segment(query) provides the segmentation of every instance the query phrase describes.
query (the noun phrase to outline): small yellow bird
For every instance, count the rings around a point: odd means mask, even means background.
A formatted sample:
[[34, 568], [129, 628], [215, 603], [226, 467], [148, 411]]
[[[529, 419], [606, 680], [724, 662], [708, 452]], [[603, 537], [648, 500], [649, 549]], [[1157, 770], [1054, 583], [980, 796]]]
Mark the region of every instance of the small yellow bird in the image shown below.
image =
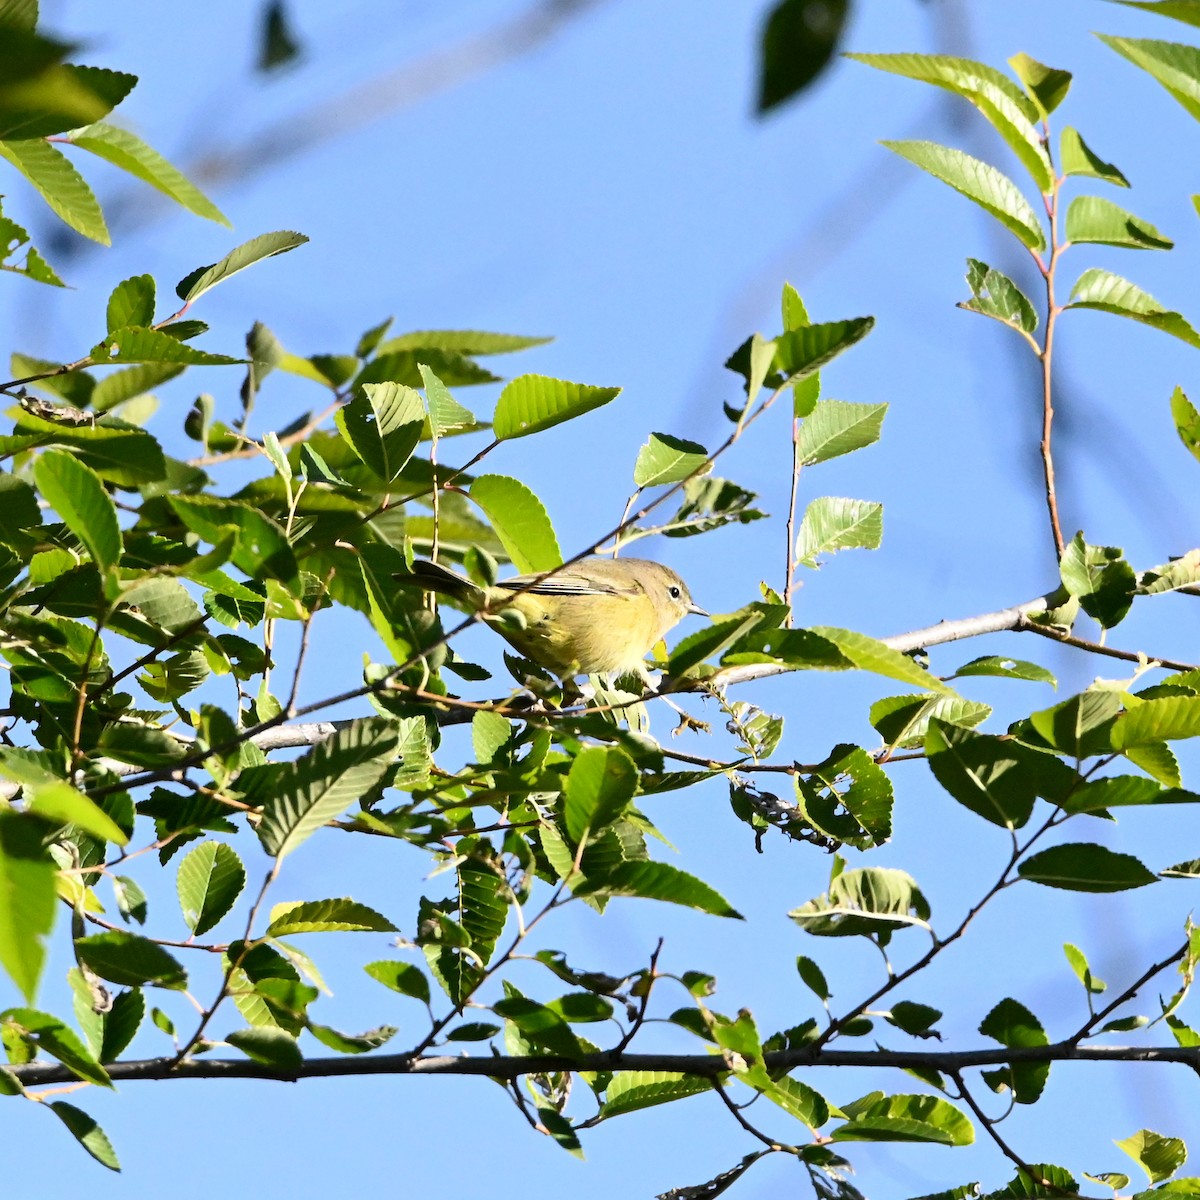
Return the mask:
[[652, 560], [593, 558], [579, 561], [546, 577], [545, 573], [521, 575], [485, 588], [438, 564], [421, 560], [414, 562], [411, 576], [398, 576], [425, 589], [447, 595], [469, 610], [486, 611], [485, 619], [521, 654], [548, 669], [565, 681], [581, 674], [646, 676], [645, 655], [685, 614], [709, 615], [693, 602], [687, 585], [674, 571]]

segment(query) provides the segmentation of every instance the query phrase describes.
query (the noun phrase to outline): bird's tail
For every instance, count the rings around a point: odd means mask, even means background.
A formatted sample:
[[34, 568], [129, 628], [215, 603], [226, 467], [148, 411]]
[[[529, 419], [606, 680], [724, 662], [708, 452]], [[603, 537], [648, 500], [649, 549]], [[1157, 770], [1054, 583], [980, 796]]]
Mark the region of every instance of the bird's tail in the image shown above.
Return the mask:
[[411, 575], [398, 575], [394, 577], [402, 584], [412, 584], [426, 590], [445, 595], [467, 606], [481, 606], [484, 601], [483, 589], [467, 578], [444, 566], [430, 561], [417, 559], [412, 563]]

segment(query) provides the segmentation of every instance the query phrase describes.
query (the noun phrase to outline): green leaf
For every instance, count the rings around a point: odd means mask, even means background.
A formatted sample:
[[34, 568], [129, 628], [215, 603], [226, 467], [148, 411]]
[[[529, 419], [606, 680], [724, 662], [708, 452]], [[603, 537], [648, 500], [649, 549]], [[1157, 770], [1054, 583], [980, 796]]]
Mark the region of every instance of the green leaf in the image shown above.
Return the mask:
[[1064, 175], [1097, 178], [1116, 186], [1129, 188], [1129, 182], [1117, 167], [1102, 160], [1090, 149], [1076, 130], [1066, 126], [1062, 131], [1060, 139], [1060, 159]]
[[930, 768], [938, 782], [961, 804], [992, 823], [1008, 829], [1021, 828], [1030, 818], [1037, 790], [1036, 770], [1027, 753], [1012, 740], [977, 733], [933, 719], [926, 734], [925, 749]]
[[797, 971], [805, 985], [823, 1001], [829, 1000], [832, 994], [825, 977], [818, 964], [813, 960], [805, 956], [798, 956], [796, 961]]
[[381, 355], [407, 350], [436, 349], [466, 355], [488, 355], [508, 353], [548, 343], [554, 338], [504, 334], [470, 330], [440, 330], [436, 331], [415, 331], [391, 338], [376, 347]]
[[972, 292], [972, 299], [958, 303], [960, 308], [993, 318], [1021, 332], [1032, 334], [1038, 326], [1038, 315], [1032, 303], [1007, 275], [974, 258], [968, 258], [967, 282]]
[[856, 868], [842, 871], [831, 882], [827, 892], [786, 914], [807, 932], [816, 936], [861, 936], [880, 937], [900, 928], [912, 925], [926, 925], [930, 914], [929, 905], [909, 873], [893, 868]]
[[97, 413], [104, 413], [135, 397], [142, 396], [158, 385], [180, 375], [187, 368], [185, 363], [155, 363], [137, 365], [107, 374], [105, 378], [97, 383], [91, 398], [91, 405]]
[[268, 853], [280, 859], [289, 854], [327, 822], [333, 819], [377, 785], [391, 766], [398, 739], [395, 722], [378, 717], [358, 719], [297, 759], [279, 764], [271, 779], [271, 793], [264, 804], [258, 833]]
[[618, 1071], [613, 1074], [604, 1095], [604, 1099], [598, 1114], [603, 1120], [660, 1104], [668, 1103], [711, 1090], [712, 1082], [706, 1078], [673, 1072], [649, 1071]]
[[1053, 674], [1038, 664], [1023, 660], [1009, 658], [1002, 656], [985, 656], [972, 660], [955, 671], [953, 676], [958, 677], [981, 675], [1048, 683], [1053, 687], [1057, 687], [1057, 680]]
[[1072, 76], [1068, 71], [1048, 67], [1021, 51], [1008, 60], [1013, 72], [1021, 81], [1027, 92], [1037, 105], [1041, 116], [1046, 118], [1059, 106], [1069, 90]]
[[240, 859], [234, 850], [225, 843], [206, 841], [193, 849], [180, 861], [177, 877], [177, 891], [185, 922], [194, 936], [201, 936], [216, 926], [231, 909], [245, 886], [246, 874]]
[[1133, 249], [1171, 249], [1175, 243], [1159, 232], [1154, 226], [1105, 199], [1094, 196], [1076, 196], [1069, 204], [1066, 219], [1066, 237], [1068, 242], [1109, 245]]
[[110, 331], [106, 338], [93, 347], [89, 353], [97, 366], [130, 363], [177, 363], [187, 365], [235, 365], [246, 361], [235, 357], [204, 351], [182, 342], [163, 331], [133, 326]]
[[266, 258], [287, 252], [309, 241], [305, 235], [291, 231], [281, 231], [260, 235], [240, 245], [215, 264], [195, 269], [181, 280], [177, 286], [176, 294], [189, 305], [205, 292], [236, 273]]
[[866, 635], [853, 631], [824, 626], [814, 626], [807, 631], [833, 643], [842, 654], [858, 668], [945, 695], [956, 696], [956, 692], [916, 664], [913, 659]]
[[217, 207], [190, 181], [159, 153], [129, 131], [101, 122], [96, 122], [73, 132], [70, 136], [71, 143], [111, 163], [155, 188], [194, 214], [229, 227], [231, 223]]
[[[967, 59], [943, 55], [893, 54], [851, 55], [847, 56], [871, 66], [932, 84], [961, 96], [978, 109], [1009, 146], [1033, 179], [1040, 193], [1049, 193], [1053, 183], [1053, 170], [1034, 123], [1045, 112], [1039, 94], [1035, 92], [1032, 99], [1000, 72], [984, 64]], [[1023, 82], [1028, 82], [1020, 69], [1028, 64], [1027, 74], [1032, 76], [1049, 70], [1025, 56], [1010, 60]], [[1052, 96], [1056, 86], [1047, 78], [1046, 95]], [[1054, 72], [1056, 76], [1070, 78], [1065, 72]], [[1060, 88], [1065, 95], [1065, 82]]]
[[498, 753], [511, 739], [514, 726], [507, 718], [499, 713], [481, 709], [476, 712], [472, 720], [472, 746], [476, 761], [481, 764], [490, 764], [495, 761]]
[[827, 1122], [830, 1116], [829, 1105], [823, 1096], [808, 1085], [799, 1080], [785, 1076], [772, 1082], [762, 1093], [767, 1098], [814, 1131]]
[[818, 403], [798, 431], [796, 440], [798, 461], [805, 466], [826, 461], [852, 452], [874, 443], [879, 439], [883, 419], [887, 410], [887, 404], [861, 404], [833, 400]]
[[397, 927], [376, 911], [365, 905], [348, 898], [281, 903], [272, 907], [267, 935], [275, 937], [283, 937], [297, 933], [347, 931], [398, 932]]
[[701, 880], [669, 864], [649, 861], [625, 861], [600, 878], [589, 878], [573, 887], [574, 894], [582, 896], [629, 896], [670, 902], [713, 915], [742, 919], [741, 914], [731, 907], [723, 897]]
[[1110, 691], [1088, 691], [1072, 697], [1048, 709], [1032, 713], [1028, 721], [1049, 747], [1075, 758], [1082, 759], [1104, 753], [1111, 749], [1111, 730], [1120, 707], [1120, 698]]
[[928, 1005], [910, 1001], [898, 1001], [892, 1007], [890, 1013], [885, 1014], [885, 1021], [911, 1035], [924, 1038], [940, 1036], [933, 1031], [932, 1027], [943, 1015], [941, 1011]]
[[1170, 1178], [1186, 1161], [1187, 1151], [1184, 1141], [1179, 1138], [1164, 1136], [1143, 1128], [1129, 1137], [1115, 1142], [1116, 1146], [1128, 1154], [1146, 1173], [1151, 1184], [1156, 1184]]
[[[874, 317], [860, 317], [844, 320], [813, 324], [790, 329], [774, 340], [775, 351], [771, 366], [774, 377], [767, 380], [774, 386], [781, 386], [808, 378], [868, 335], [875, 326]], [[885, 410], [886, 405], [875, 406]]]
[[1107, 988], [1107, 984], [1093, 975], [1085, 954], [1077, 947], [1070, 943], [1065, 943], [1063, 947], [1067, 961], [1087, 992], [1094, 995], [1103, 993]]
[[99, 203], [82, 177], [59, 150], [41, 138], [22, 141], [0, 141], [0, 157], [11, 163], [37, 190], [53, 212], [78, 233], [104, 245], [112, 244]]
[[84, 1149], [100, 1164], [116, 1172], [121, 1170], [119, 1162], [111, 1142], [105, 1132], [91, 1116], [80, 1109], [64, 1101], [52, 1101], [48, 1106], [59, 1118]]
[[367, 964], [364, 968], [368, 975], [390, 989], [402, 995], [415, 998], [427, 1004], [431, 1001], [428, 979], [416, 965], [388, 960], [383, 960]]
[[1087, 308], [1119, 315], [1165, 332], [1196, 348], [1200, 348], [1200, 335], [1181, 314], [1166, 309], [1150, 295], [1131, 282], [1110, 272], [1097, 268], [1092, 268], [1082, 273], [1073, 288], [1068, 308]]
[[572, 763], [563, 787], [563, 816], [568, 837], [577, 845], [589, 834], [596, 834], [612, 824], [628, 809], [638, 785], [638, 770], [633, 760], [622, 750], [616, 747], [589, 746], [582, 749]]
[[926, 141], [884, 141], [882, 144], [947, 184], [974, 202], [998, 220], [1030, 250], [1041, 251], [1046, 245], [1044, 230], [1032, 208], [1011, 179], [990, 165], [961, 151]]
[[974, 1130], [969, 1120], [953, 1105], [939, 1097], [927, 1095], [897, 1095], [881, 1097], [879, 1093], [873, 1093], [854, 1104], [843, 1106], [843, 1111], [849, 1119], [847, 1123], [834, 1128], [829, 1135], [833, 1141], [893, 1141], [924, 1142], [952, 1146], [965, 1146], [974, 1142]]
[[154, 323], [155, 301], [155, 283], [152, 276], [145, 274], [127, 278], [116, 286], [108, 300], [106, 317], [107, 328], [110, 333], [128, 326], [150, 326]]
[[1079, 600], [1082, 608], [1105, 628], [1111, 628], [1120, 622], [1129, 611], [1137, 588], [1137, 577], [1131, 566], [1125, 561], [1119, 548], [1088, 545], [1078, 533], [1065, 549], [1060, 562], [1061, 579], [1069, 594]]
[[28, 1002], [33, 1002], [45, 957], [44, 939], [52, 929], [56, 906], [56, 867], [44, 843], [45, 825], [35, 818], [6, 808], [0, 810], [0, 964]]
[[1200, 413], [1188, 398], [1181, 388], [1176, 386], [1171, 398], [1171, 413], [1178, 434], [1184, 445], [1194, 457], [1200, 460]]
[[418, 367], [425, 391], [428, 405], [430, 435], [437, 439], [455, 431], [475, 428], [478, 424], [476, 416], [455, 400], [439, 377], [422, 362]]
[[324, 1045], [340, 1053], [355, 1054], [370, 1052], [389, 1041], [398, 1031], [396, 1027], [384, 1025], [359, 1035], [348, 1035], [326, 1026], [309, 1022], [308, 1028], [315, 1038]]
[[123, 846], [129, 842], [129, 835], [102, 809], [88, 797], [64, 781], [49, 781], [32, 785], [28, 790], [32, 794], [29, 806], [30, 813], [64, 824], [73, 824], [97, 838]]
[[1123, 5], [1175, 19], [1191, 26], [1200, 26], [1200, 0], [1114, 0]]
[[924, 745], [930, 721], [936, 719], [953, 726], [973, 728], [982, 723], [993, 711], [988, 705], [955, 697], [936, 696], [922, 693], [881, 698], [872, 705], [869, 714], [870, 722], [889, 746], [896, 748], [916, 748]]
[[1075, 891], [1104, 893], [1132, 889], [1156, 882], [1157, 876], [1131, 855], [1117, 853], [1097, 844], [1069, 843], [1044, 850], [1021, 862], [1018, 870], [1021, 877], [1046, 886]]
[[1200, 49], [1194, 46], [1148, 39], [1133, 39], [1097, 34], [1101, 41], [1143, 70], [1163, 86], [1172, 97], [1185, 108], [1193, 118], [1200, 120]]
[[648, 442], [641, 447], [635, 464], [633, 476], [635, 485], [640, 488], [670, 484], [682, 481], [702, 469], [707, 462], [708, 453], [703, 446], [689, 440], [677, 438], [667, 434], [651, 433]]
[[521, 573], [548, 571], [562, 564], [562, 557], [554, 530], [545, 508], [537, 497], [525, 484], [514, 478], [498, 475], [483, 475], [475, 479], [470, 488], [471, 499], [484, 511], [500, 539], [508, 556]]
[[[112, 1084], [106, 1070], [85, 1047], [76, 1034], [57, 1017], [28, 1008], [13, 1008], [0, 1013], [0, 1028], [3, 1032], [5, 1047], [12, 1047], [14, 1038], [54, 1058], [79, 1078], [98, 1086], [111, 1088]], [[10, 1048], [10, 1060], [17, 1061], [14, 1057]]]
[[505, 386], [498, 400], [493, 420], [493, 434], [500, 441], [531, 435], [578, 416], [608, 403], [620, 393], [620, 388], [591, 386], [535, 375], [523, 375], [512, 380]]
[[1146, 700], [1131, 707], [1115, 721], [1112, 727], [1111, 738], [1113, 748], [1122, 751], [1163, 741], [1180, 740], [1200, 735], [1200, 697], [1184, 696], [1172, 696]]
[[80, 961], [102, 978], [114, 983], [129, 986], [151, 985], [176, 990], [185, 990], [188, 976], [182, 966], [162, 947], [147, 938], [119, 930], [114, 930], [75, 939], [76, 952]]
[[351, 401], [336, 411], [335, 421], [343, 437], [363, 463], [385, 482], [392, 482], [406, 466], [420, 440], [426, 421], [425, 406], [418, 391], [391, 382], [365, 385]]
[[285, 1071], [297, 1068], [302, 1064], [303, 1058], [295, 1038], [284, 1029], [270, 1026], [255, 1026], [227, 1034], [225, 1039], [229, 1044], [242, 1051], [252, 1060], [265, 1066]]
[[791, 98], [811, 83], [828, 66], [844, 30], [850, 10], [849, 0], [776, 0], [762, 25], [757, 113], [763, 115]]
[[[1034, 1014], [1014, 999], [1006, 998], [993, 1007], [979, 1026], [979, 1033], [1011, 1048], [1035, 1047], [1049, 1045], [1049, 1039], [1044, 1029]], [[1017, 1103], [1034, 1104], [1041, 1095], [1049, 1074], [1050, 1062], [1014, 1063], [988, 1073], [989, 1084], [995, 1092], [1000, 1090], [998, 1084], [1010, 1088]]]
[[70, 530], [83, 544], [99, 570], [105, 572], [116, 566], [122, 554], [122, 539], [115, 506], [96, 472], [65, 451], [52, 449], [41, 452], [34, 463], [34, 475], [39, 489]]
[[882, 538], [882, 503], [834, 497], [820, 497], [810, 502], [805, 511], [797, 537], [795, 557], [799, 564], [811, 567], [819, 567], [818, 556], [846, 549], [859, 548], [878, 549]]

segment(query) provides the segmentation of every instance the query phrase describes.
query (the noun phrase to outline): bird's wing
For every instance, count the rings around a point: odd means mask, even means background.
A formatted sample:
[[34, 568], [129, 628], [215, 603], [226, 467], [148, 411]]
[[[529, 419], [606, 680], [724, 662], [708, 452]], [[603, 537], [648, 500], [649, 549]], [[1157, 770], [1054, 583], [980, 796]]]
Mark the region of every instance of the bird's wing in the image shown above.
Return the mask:
[[600, 581], [581, 573], [566, 569], [544, 579], [538, 574], [523, 575], [498, 582], [496, 586], [512, 591], [519, 591], [539, 595], [566, 596], [606, 595], [632, 595], [638, 592], [638, 587], [627, 584], [609, 581]]

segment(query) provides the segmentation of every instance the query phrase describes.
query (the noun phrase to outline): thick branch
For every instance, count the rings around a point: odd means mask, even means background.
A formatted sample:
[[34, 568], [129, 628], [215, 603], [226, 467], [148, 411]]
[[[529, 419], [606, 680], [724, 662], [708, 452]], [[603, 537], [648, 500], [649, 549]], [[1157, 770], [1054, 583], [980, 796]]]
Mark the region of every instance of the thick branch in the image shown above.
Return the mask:
[[[723, 1057], [710, 1054], [627, 1053], [607, 1051], [571, 1059], [560, 1056], [427, 1056], [415, 1058], [406, 1055], [358, 1056], [310, 1059], [294, 1070], [274, 1068], [245, 1059], [192, 1059], [176, 1064], [174, 1056], [105, 1064], [113, 1081], [251, 1078], [286, 1082], [309, 1078], [374, 1075], [480, 1076], [508, 1080], [535, 1073], [628, 1070], [677, 1072], [698, 1077], [716, 1078], [731, 1070]], [[882, 1067], [931, 1069], [953, 1074], [966, 1069], [1032, 1062], [1083, 1061], [1177, 1063], [1200, 1072], [1200, 1048], [1176, 1046], [1081, 1046], [1062, 1041], [1048, 1046], [1009, 1048], [999, 1046], [966, 1051], [921, 1050], [911, 1051], [822, 1049], [815, 1053], [799, 1049], [766, 1054], [765, 1063], [771, 1070], [804, 1067]], [[79, 1078], [59, 1064], [33, 1063], [7, 1066], [6, 1070], [28, 1087], [77, 1082]]]

